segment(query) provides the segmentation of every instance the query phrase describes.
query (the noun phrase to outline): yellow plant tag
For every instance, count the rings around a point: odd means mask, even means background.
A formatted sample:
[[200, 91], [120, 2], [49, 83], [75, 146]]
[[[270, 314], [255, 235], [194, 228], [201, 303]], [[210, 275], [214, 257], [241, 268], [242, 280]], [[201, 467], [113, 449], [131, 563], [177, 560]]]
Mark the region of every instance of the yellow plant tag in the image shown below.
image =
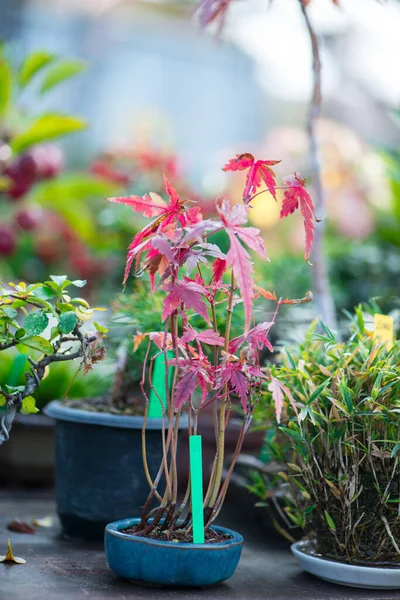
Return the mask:
[[386, 342], [387, 349], [390, 350], [393, 344], [394, 328], [394, 322], [392, 317], [386, 315], [380, 314], [374, 314], [374, 339], [381, 342]]

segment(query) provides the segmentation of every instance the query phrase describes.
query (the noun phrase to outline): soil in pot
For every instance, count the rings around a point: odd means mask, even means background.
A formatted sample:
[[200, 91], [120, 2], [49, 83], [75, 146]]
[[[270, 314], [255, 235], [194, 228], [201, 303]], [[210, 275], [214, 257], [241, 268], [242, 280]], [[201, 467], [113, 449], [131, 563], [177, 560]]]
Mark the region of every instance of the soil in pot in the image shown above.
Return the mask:
[[120, 415], [144, 417], [145, 408], [143, 398], [139, 391], [137, 394], [129, 396], [124, 403], [111, 403], [109, 395], [95, 398], [88, 398], [69, 400], [63, 402], [64, 406], [75, 409], [84, 410], [90, 412], [106, 413]]
[[[123, 533], [140, 537], [145, 537], [154, 540], [184, 543], [193, 543], [193, 534], [188, 532], [186, 529], [180, 529], [178, 528], [173, 531], [163, 530], [161, 526], [157, 528], [145, 536], [141, 530], [139, 525], [138, 525], [122, 530]], [[205, 543], [220, 543], [232, 539], [229, 535], [210, 528], [205, 533]]]

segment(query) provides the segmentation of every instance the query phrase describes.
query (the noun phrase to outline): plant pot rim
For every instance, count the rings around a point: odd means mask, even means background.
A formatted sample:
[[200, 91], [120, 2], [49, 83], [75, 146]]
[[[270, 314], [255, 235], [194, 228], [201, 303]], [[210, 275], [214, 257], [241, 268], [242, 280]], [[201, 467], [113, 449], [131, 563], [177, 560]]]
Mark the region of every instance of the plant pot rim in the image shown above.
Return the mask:
[[310, 544], [309, 540], [302, 540], [291, 545], [291, 550], [293, 554], [298, 560], [302, 568], [306, 571], [327, 581], [341, 585], [369, 589], [400, 589], [400, 566], [391, 568], [375, 566], [353, 565], [344, 562], [336, 561], [320, 556], [316, 556], [305, 551]]
[[[142, 429], [144, 420], [143, 416], [121, 415], [116, 415], [109, 413], [103, 413], [72, 408], [65, 406], [63, 402], [58, 400], [54, 400], [47, 405], [43, 410], [46, 415], [57, 420], [92, 425], [96, 425], [128, 429]], [[147, 418], [146, 430], [161, 430], [163, 425], [163, 420], [160, 418]], [[188, 422], [186, 415], [182, 415], [180, 420], [179, 429], [183, 429], [187, 428]], [[168, 426], [168, 419], [164, 420]]]
[[235, 531], [221, 526], [213, 525], [212, 527], [215, 531], [229, 535], [230, 539], [225, 540], [221, 542], [199, 544], [183, 542], [178, 543], [174, 542], [158, 540], [124, 533], [122, 530], [131, 527], [140, 522], [141, 518], [127, 518], [129, 519], [119, 520], [108, 524], [105, 529], [105, 533], [125, 541], [159, 547], [164, 547], [169, 549], [173, 548], [177, 550], [199, 550], [204, 549], [208, 551], [213, 550], [219, 550], [222, 548], [228, 548], [242, 545], [244, 540], [242, 535]]

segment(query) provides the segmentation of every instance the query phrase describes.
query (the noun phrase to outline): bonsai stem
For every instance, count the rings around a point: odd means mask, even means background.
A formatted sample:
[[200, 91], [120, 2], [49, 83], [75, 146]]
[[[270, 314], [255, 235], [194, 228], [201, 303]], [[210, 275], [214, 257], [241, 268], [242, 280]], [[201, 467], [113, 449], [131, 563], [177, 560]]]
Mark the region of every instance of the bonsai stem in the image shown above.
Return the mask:
[[[309, 139], [312, 174], [316, 200], [315, 205], [316, 213], [319, 218], [325, 215], [325, 196], [321, 176], [321, 168], [318, 153], [318, 147], [315, 130], [321, 111], [322, 94], [321, 89], [321, 62], [318, 38], [312, 27], [304, 0], [299, 1], [310, 39], [313, 58], [313, 69], [314, 81], [308, 116], [307, 127]], [[316, 228], [315, 233], [313, 259], [312, 271], [314, 294], [317, 310], [326, 324], [333, 329], [337, 329], [335, 308], [333, 298], [330, 290], [326, 258], [323, 244], [325, 225], [323, 220]]]
[[[224, 457], [225, 435], [226, 424], [225, 417], [226, 408], [229, 402], [227, 385], [225, 388], [225, 394], [222, 401], [219, 418], [219, 433], [217, 451], [217, 461], [214, 480], [211, 482], [212, 488], [209, 504], [209, 508], [213, 508], [217, 499], [218, 494], [222, 478]], [[230, 331], [232, 318], [234, 294], [235, 290], [234, 276], [232, 271], [231, 277], [231, 281], [228, 304], [227, 311], [227, 319], [225, 333], [225, 340], [224, 349], [228, 353], [230, 337]]]
[[149, 339], [148, 345], [144, 360], [143, 366], [142, 377], [139, 385], [141, 389], [143, 395], [145, 399], [145, 410], [141, 436], [142, 444], [142, 453], [143, 465], [146, 478], [150, 488], [156, 496], [160, 503], [162, 499], [154, 486], [149, 470], [148, 465], [147, 457], [146, 434], [147, 423], [149, 406], [149, 399], [145, 389], [145, 375], [147, 362], [151, 344], [151, 340]]
[[233, 458], [227, 474], [223, 484], [218, 495], [218, 497], [211, 515], [206, 523], [205, 527], [208, 528], [211, 524], [217, 517], [223, 505], [224, 501], [228, 488], [231, 476], [238, 458], [240, 454], [248, 424], [250, 419], [247, 415], [242, 424], [240, 431]]

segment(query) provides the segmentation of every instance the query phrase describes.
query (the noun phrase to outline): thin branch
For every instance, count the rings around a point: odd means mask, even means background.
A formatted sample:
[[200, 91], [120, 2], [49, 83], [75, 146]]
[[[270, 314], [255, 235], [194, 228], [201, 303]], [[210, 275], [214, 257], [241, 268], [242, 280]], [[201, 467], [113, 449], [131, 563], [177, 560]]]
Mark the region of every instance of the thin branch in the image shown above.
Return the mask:
[[[321, 113], [322, 94], [321, 83], [321, 74], [322, 68], [318, 38], [310, 21], [304, 0], [299, 0], [300, 5], [310, 39], [313, 59], [313, 75], [314, 81], [307, 122], [307, 128], [309, 139], [312, 175], [315, 192], [315, 209], [319, 218], [325, 215], [325, 195], [322, 183], [321, 170], [316, 133], [316, 125]], [[325, 227], [325, 222], [321, 221], [316, 228], [315, 233], [312, 267], [313, 284], [317, 310], [326, 324], [333, 329], [337, 329], [335, 308], [333, 298], [330, 291], [326, 258], [323, 243]]]

